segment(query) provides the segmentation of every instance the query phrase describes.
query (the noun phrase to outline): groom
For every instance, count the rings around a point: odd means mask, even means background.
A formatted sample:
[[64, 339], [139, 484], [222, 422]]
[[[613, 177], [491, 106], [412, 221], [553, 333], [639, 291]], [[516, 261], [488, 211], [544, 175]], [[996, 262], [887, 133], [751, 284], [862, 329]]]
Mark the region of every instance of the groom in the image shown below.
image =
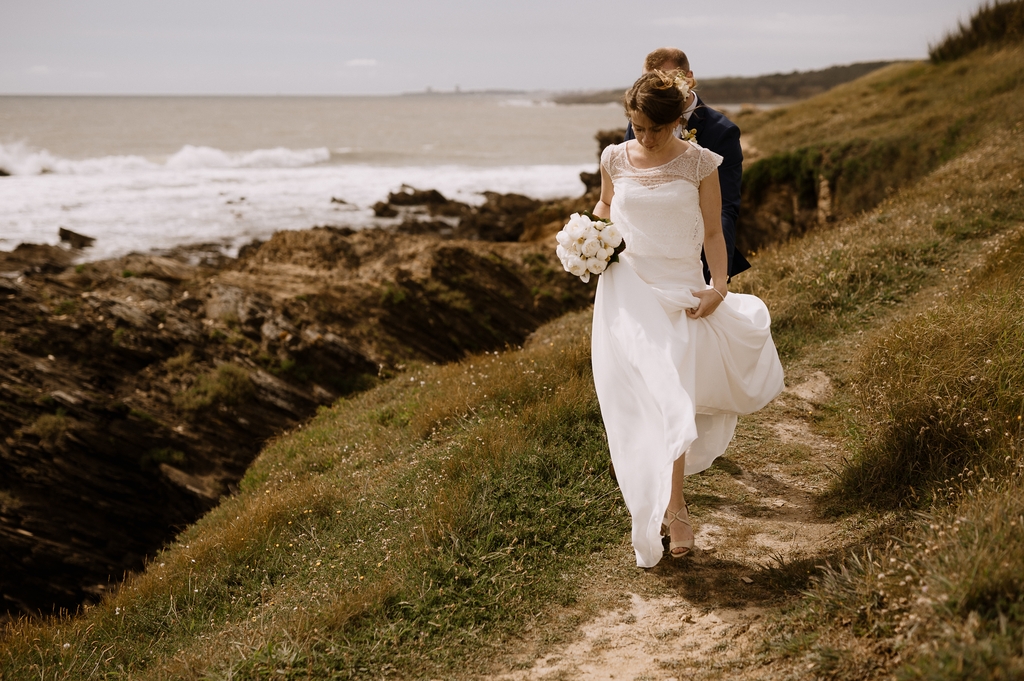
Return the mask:
[[[736, 236], [736, 226], [740, 205], [740, 193], [743, 155], [740, 144], [740, 129], [721, 113], [706, 106], [695, 92], [691, 92], [684, 108], [685, 128], [696, 130], [696, 140], [699, 145], [722, 156], [724, 160], [718, 170], [722, 197], [722, 224], [729, 260], [728, 273], [731, 277], [750, 268], [749, 261], [735, 248]], [[674, 48], [659, 48], [646, 55], [643, 69], [644, 73], [654, 70], [669, 71], [678, 69], [693, 77], [687, 56], [681, 50]], [[627, 127], [625, 141], [635, 138], [631, 123]], [[711, 277], [703, 254], [705, 280], [710, 283]]]

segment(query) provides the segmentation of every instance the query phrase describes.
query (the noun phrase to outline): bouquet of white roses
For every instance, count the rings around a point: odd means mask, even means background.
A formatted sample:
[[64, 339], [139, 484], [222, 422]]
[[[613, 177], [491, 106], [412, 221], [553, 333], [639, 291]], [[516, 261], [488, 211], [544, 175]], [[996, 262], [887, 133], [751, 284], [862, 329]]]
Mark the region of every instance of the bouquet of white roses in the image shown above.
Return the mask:
[[617, 261], [619, 253], [625, 249], [625, 244], [616, 227], [609, 221], [594, 217], [588, 213], [583, 214], [573, 213], [565, 227], [556, 235], [558, 244], [556, 252], [565, 270], [580, 278], [584, 283], [589, 282], [591, 274], [601, 274], [611, 262]]

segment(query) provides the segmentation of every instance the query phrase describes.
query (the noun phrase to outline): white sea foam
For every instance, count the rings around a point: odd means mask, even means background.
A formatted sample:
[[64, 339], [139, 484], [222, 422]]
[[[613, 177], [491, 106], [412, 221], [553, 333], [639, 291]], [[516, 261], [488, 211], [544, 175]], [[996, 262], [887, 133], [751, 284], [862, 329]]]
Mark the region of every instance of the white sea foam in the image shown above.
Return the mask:
[[276, 231], [308, 228], [319, 223], [363, 228], [383, 224], [373, 216], [372, 205], [405, 184], [424, 189], [433, 188], [451, 198], [475, 205], [484, 202], [483, 192], [519, 193], [538, 198], [577, 196], [584, 190], [578, 174], [583, 170], [594, 170], [594, 165], [529, 165], [482, 167], [454, 165], [424, 166], [392, 166], [332, 163], [329, 149], [292, 150], [283, 148], [231, 153], [206, 147], [185, 147], [162, 163], [137, 156], [115, 156], [78, 160], [61, 159], [45, 151], [11, 143], [0, 147], [0, 164], [12, 177], [0, 177], [0, 250], [9, 250], [23, 242], [56, 244], [60, 226], [98, 239], [95, 245], [83, 252], [83, 259], [93, 260], [196, 243], [218, 243], [228, 254], [253, 239], [266, 239]]
[[37, 150], [23, 143], [15, 143], [4, 145], [0, 144], [0, 169], [9, 175], [38, 175], [50, 173], [67, 174], [94, 174], [108, 172], [120, 172], [154, 167], [152, 163], [139, 156], [113, 156], [75, 161], [58, 157], [45, 150]]
[[293, 150], [281, 147], [240, 153], [231, 153], [208, 147], [186, 145], [167, 160], [166, 167], [176, 169], [221, 168], [293, 168], [307, 166], [329, 161], [331, 154], [327, 148]]
[[122, 156], [109, 156], [76, 160], [57, 157], [46, 150], [38, 150], [19, 142], [5, 145], [0, 143], [0, 168], [9, 175], [38, 175], [48, 173], [86, 175], [154, 170], [162, 168], [177, 170], [212, 168], [297, 168], [325, 162], [331, 158], [331, 152], [326, 148], [319, 148], [294, 150], [281, 147], [244, 152], [228, 152], [210, 147], [186, 145], [161, 163], [136, 155]]

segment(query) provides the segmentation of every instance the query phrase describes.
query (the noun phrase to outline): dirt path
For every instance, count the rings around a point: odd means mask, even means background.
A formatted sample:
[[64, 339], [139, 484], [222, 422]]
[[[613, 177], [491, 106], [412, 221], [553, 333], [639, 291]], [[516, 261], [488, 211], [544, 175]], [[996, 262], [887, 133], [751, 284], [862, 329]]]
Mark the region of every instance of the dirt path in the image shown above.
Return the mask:
[[729, 454], [704, 473], [688, 480], [688, 497], [695, 523], [699, 556], [678, 562], [666, 558], [654, 570], [637, 570], [627, 536], [619, 548], [601, 564], [595, 565], [583, 601], [556, 617], [556, 625], [527, 633], [503, 671], [487, 678], [499, 681], [602, 679], [653, 680], [721, 678], [739, 679], [770, 678], [780, 671], [764, 668], [757, 652], [767, 612], [794, 595], [793, 583], [805, 579], [807, 572], [852, 539], [848, 521], [837, 524], [824, 521], [813, 511], [813, 494], [825, 489], [829, 468], [835, 469], [844, 454], [839, 444], [812, 431], [810, 421], [832, 393], [832, 381], [821, 370], [791, 371], [792, 387], [759, 414], [742, 419]]

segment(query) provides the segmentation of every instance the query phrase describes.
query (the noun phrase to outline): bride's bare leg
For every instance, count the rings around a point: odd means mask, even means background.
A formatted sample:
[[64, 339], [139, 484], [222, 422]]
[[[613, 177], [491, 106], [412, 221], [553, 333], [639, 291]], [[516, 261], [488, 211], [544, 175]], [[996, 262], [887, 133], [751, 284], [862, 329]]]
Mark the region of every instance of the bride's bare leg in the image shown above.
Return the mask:
[[[671, 519], [675, 513], [679, 520], [689, 520], [684, 497], [683, 490], [685, 475], [685, 453], [674, 462], [672, 477], [672, 485], [667, 517]], [[694, 537], [691, 525], [683, 522], [669, 522], [670, 542], [675, 543], [692, 541]], [[677, 549], [675, 554], [685, 555], [686, 551]]]

